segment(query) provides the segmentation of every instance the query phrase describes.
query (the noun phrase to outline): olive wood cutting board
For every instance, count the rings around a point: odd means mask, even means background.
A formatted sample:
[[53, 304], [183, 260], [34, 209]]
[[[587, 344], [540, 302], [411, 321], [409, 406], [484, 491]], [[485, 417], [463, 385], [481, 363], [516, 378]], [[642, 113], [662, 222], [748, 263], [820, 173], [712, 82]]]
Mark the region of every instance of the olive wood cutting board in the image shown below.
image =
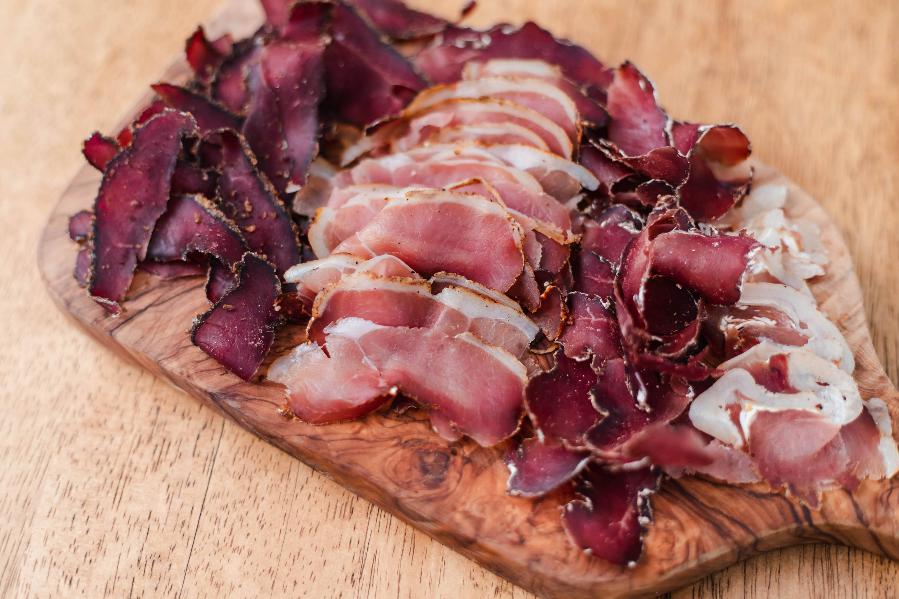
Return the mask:
[[[68, 186], [49, 218], [39, 246], [39, 268], [50, 295], [64, 313], [103, 344], [221, 412], [249, 430], [450, 547], [522, 587], [546, 597], [614, 597], [655, 594], [677, 588], [756, 553], [799, 543], [821, 542], [845, 544], [899, 559], [899, 481], [866, 481], [852, 493], [841, 490], [826, 493], [820, 509], [815, 511], [763, 485], [736, 487], [694, 477], [666, 481], [652, 500], [653, 522], [646, 537], [644, 554], [635, 568], [620, 567], [583, 554], [569, 542], [561, 525], [561, 505], [557, 497], [532, 500], [508, 496], [504, 491], [508, 473], [501, 460], [503, 448], [483, 449], [469, 441], [451, 444], [434, 434], [421, 415], [376, 414], [358, 421], [320, 427], [282, 416], [283, 390], [278, 384], [241, 381], [190, 343], [188, 331], [194, 317], [208, 309], [201, 278], [164, 281], [139, 274], [120, 317], [110, 317], [71, 277], [77, 248], [67, 237], [67, 216], [93, 205], [101, 174], [86, 164]], [[856, 355], [855, 376], [863, 398], [880, 397], [887, 401], [896, 431], [899, 420], [899, 393], [887, 377], [874, 351], [865, 319], [860, 287], [842, 236], [818, 203], [767, 165], [756, 164], [756, 182], [778, 180], [790, 186], [787, 215], [817, 223], [830, 258], [827, 273], [810, 284], [822, 310], [839, 326]], [[209, 25], [214, 32], [249, 33], [257, 23], [239, 10], [228, 10]], [[301, 326], [283, 329], [261, 374], [273, 359], [304, 339]], [[182, 82], [190, 76], [186, 64], [179, 60], [159, 80]], [[125, 124], [146, 104], [146, 97], [136, 104]]]

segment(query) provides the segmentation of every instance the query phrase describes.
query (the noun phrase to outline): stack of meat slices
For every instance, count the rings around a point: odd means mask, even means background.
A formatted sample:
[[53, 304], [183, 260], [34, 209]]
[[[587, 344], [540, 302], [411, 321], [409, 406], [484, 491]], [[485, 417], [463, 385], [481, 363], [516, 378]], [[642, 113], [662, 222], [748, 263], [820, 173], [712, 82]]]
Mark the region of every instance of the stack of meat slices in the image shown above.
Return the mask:
[[806, 281], [823, 274], [827, 260], [813, 226], [788, 219], [789, 190], [769, 181], [753, 181], [749, 141], [738, 127], [674, 121], [659, 105], [651, 82], [630, 62], [610, 69], [581, 47], [556, 38], [533, 23], [474, 31], [410, 9], [396, 0], [263, 0], [268, 22], [247, 40], [207, 39], [201, 28], [187, 42], [187, 57], [196, 74], [187, 87], [155, 85], [156, 98], [116, 140], [96, 134], [85, 142], [84, 154], [104, 175], [93, 210], [72, 216], [68, 232], [80, 246], [75, 274], [96, 300], [114, 314], [122, 310], [136, 267], [166, 278], [207, 273], [210, 310], [196, 319], [192, 341], [233, 373], [249, 381], [260, 368], [285, 317], [306, 319], [307, 341], [275, 361], [266, 374], [285, 387], [289, 410], [298, 418], [320, 424], [362, 417], [402, 397], [427, 410], [434, 430], [448, 440], [501, 447], [510, 473], [507, 491], [527, 498], [552, 495], [564, 504], [563, 523], [575, 545], [619, 565], [636, 563], [650, 518], [650, 498], [664, 476], [701, 475], [734, 484], [764, 483], [817, 507], [824, 490], [894, 475], [899, 465], [889, 412], [880, 399], [863, 400], [853, 379], [853, 355], [837, 328], [819, 311]]

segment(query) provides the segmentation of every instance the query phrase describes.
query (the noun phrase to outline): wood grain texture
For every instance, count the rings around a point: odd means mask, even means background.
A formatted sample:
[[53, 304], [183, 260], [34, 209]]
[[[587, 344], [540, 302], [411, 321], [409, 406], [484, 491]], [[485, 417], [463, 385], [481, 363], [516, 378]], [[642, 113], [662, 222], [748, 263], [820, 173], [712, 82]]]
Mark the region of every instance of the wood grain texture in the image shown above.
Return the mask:
[[[4, 146], [1, 202], [13, 218], [3, 241], [2, 318], [13, 343], [2, 344], [3, 402], [0, 503], [9, 518], [0, 525], [1, 595], [138, 595], [421, 596], [526, 596], [523, 592], [473, 566], [214, 415], [82, 340], [53, 313], [29, 264], [41, 222], [77, 160], [76, 140], [94, 125], [110, 126], [164, 63], [174, 47], [209, 6], [175, 10], [175, 4], [105, 12], [76, 3], [51, 10], [38, 2], [4, 4], [3, 37], [24, 50], [2, 58], [4, 105], [16, 117]], [[843, 222], [863, 284], [876, 346], [892, 374], [896, 376], [896, 273], [882, 265], [896, 262], [897, 248], [888, 235], [899, 223], [891, 204], [897, 184], [898, 137], [889, 124], [898, 99], [896, 53], [891, 51], [898, 15], [887, 5], [806, 7], [801, 3], [772, 2], [695, 8], [647, 3], [570, 2], [571, 10], [556, 12], [538, 3], [498, 2], [485, 7], [480, 21], [531, 15], [613, 59], [631, 56], [653, 76], [674, 114], [708, 119], [729, 118], [747, 125], [759, 154], [803, 183]], [[896, 565], [848, 550], [814, 547], [767, 555], [698, 584], [684, 594], [727, 596], [893, 595]]]

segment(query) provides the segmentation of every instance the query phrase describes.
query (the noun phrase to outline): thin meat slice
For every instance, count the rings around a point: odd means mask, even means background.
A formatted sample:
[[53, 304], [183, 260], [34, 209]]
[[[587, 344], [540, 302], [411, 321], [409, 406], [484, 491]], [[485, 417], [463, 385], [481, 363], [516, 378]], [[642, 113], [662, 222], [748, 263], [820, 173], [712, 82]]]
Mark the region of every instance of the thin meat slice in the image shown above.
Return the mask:
[[585, 360], [592, 357], [595, 363], [618, 357], [622, 354], [620, 334], [611, 299], [588, 295], [579, 292], [569, 293], [569, 323], [559, 340], [567, 357], [579, 360]]
[[501, 77], [485, 77], [475, 81], [464, 80], [449, 84], [439, 85], [425, 89], [408, 105], [408, 110], [412, 112], [424, 110], [449, 100], [463, 98], [471, 99], [488, 98], [497, 98], [509, 101], [542, 114], [563, 129], [572, 141], [578, 141], [580, 132], [578, 112], [574, 102], [559, 88], [543, 80]]
[[83, 142], [82, 148], [82, 152], [89, 164], [101, 172], [105, 170], [107, 163], [121, 150], [116, 140], [105, 136], [98, 132], [95, 132]]
[[568, 447], [577, 448], [585, 446], [584, 435], [601, 420], [602, 416], [593, 403], [593, 389], [597, 381], [597, 375], [588, 361], [578, 361], [568, 358], [561, 352], [556, 352], [554, 368], [530, 379], [526, 390], [525, 403], [530, 419], [534, 426], [544, 438], [559, 439]]
[[694, 218], [700, 221], [712, 221], [722, 216], [746, 194], [752, 179], [752, 169], [747, 160], [751, 153], [751, 145], [748, 138], [738, 127], [719, 125], [699, 128], [699, 137], [687, 156], [690, 168], [689, 176], [677, 190], [680, 203]]
[[166, 110], [150, 120], [135, 131], [132, 143], [108, 162], [94, 206], [93, 256], [89, 289], [92, 297], [112, 312], [117, 313], [131, 284], [136, 265], [145, 259], [152, 232], [157, 220], [165, 211], [169, 198], [172, 177], [184, 137], [197, 134], [196, 123], [189, 114]]
[[252, 254], [246, 254], [238, 269], [238, 279], [236, 285], [225, 293], [208, 312], [198, 317], [191, 330], [191, 339], [193, 343], [233, 373], [245, 380], [249, 380], [255, 373], [268, 353], [274, 340], [275, 331], [281, 320], [276, 304], [282, 288], [274, 266]]
[[240, 130], [240, 119], [221, 106], [205, 96], [175, 85], [164, 83], [158, 83], [151, 86], [154, 92], [164, 101], [166, 105], [174, 109], [191, 114], [195, 119], [201, 134], [220, 129], [227, 129]]
[[598, 189], [599, 181], [590, 171], [582, 166], [554, 154], [524, 145], [514, 144], [492, 144], [486, 146], [485, 150], [497, 157], [507, 164], [529, 173], [539, 181], [544, 191], [559, 201], [564, 203], [572, 199], [584, 189], [591, 191]]
[[521, 273], [524, 266], [521, 230], [502, 207], [478, 195], [446, 191], [412, 191], [401, 199], [389, 201], [367, 226], [335, 248], [336, 253], [347, 253], [367, 258], [383, 254], [391, 254], [402, 260], [417, 272], [427, 276], [442, 271], [455, 272], [502, 293], [510, 289]]
[[270, 379], [287, 386], [290, 407], [294, 414], [309, 422], [320, 423], [358, 417], [380, 407], [386, 400], [400, 392], [420, 404], [436, 410], [459, 431], [485, 446], [494, 445], [514, 434], [518, 429], [526, 374], [524, 367], [507, 352], [485, 344], [467, 331], [452, 337], [431, 329], [381, 326], [358, 318], [347, 318], [335, 323], [326, 330], [327, 355], [316, 343], [303, 344], [274, 363], [269, 372]]
[[467, 331], [490, 345], [504, 348], [513, 356], [522, 357], [539, 329], [518, 307], [513, 308], [464, 287], [453, 285], [442, 285], [438, 291], [433, 290], [429, 282], [418, 278], [379, 277], [369, 272], [357, 272], [345, 276], [317, 296], [307, 330], [308, 340], [324, 344], [327, 328], [333, 323], [347, 317], [361, 318], [382, 326], [399, 326], [436, 329], [451, 337]]
[[232, 49], [233, 43], [231, 36], [227, 34], [215, 40], [207, 39], [203, 26], [198, 26], [194, 33], [188, 38], [185, 44], [185, 57], [194, 72], [194, 77], [197, 82], [203, 85], [207, 85], [218, 68]]
[[641, 555], [645, 529], [651, 516], [649, 497], [658, 487], [660, 480], [659, 473], [652, 468], [615, 471], [608, 470], [599, 465], [590, 465], [576, 487], [580, 498], [567, 503], [563, 515], [563, 524], [569, 536], [575, 544], [589, 554], [622, 566], [634, 566]]
[[622, 156], [641, 156], [668, 145], [666, 130], [669, 118], [658, 104], [652, 83], [630, 62], [626, 62], [614, 71], [614, 77], [607, 91], [607, 108], [610, 119], [608, 127], [608, 140], [620, 151]]
[[380, 31], [395, 40], [411, 40], [431, 36], [440, 32], [450, 25], [447, 21], [433, 15], [412, 9], [400, 0], [347, 0], [354, 7]]
[[590, 459], [589, 453], [570, 450], [557, 442], [542, 441], [536, 437], [525, 439], [518, 444], [517, 448], [508, 452], [505, 458], [506, 465], [510, 473], [507, 488], [508, 494], [528, 497], [539, 497], [551, 492], [572, 479], [586, 467]]

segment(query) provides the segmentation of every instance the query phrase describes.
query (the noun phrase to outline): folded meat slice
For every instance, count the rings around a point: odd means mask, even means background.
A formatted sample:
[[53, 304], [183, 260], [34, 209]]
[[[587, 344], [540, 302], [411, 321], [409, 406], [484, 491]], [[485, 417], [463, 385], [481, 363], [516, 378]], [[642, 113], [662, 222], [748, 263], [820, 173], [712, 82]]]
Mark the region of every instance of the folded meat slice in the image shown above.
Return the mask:
[[532, 147], [519, 144], [491, 144], [484, 147], [486, 151], [502, 160], [506, 164], [529, 173], [537, 179], [545, 192], [564, 203], [572, 199], [584, 189], [591, 191], [598, 189], [599, 181], [589, 170], [580, 165], [555, 154]]
[[293, 266], [285, 272], [284, 278], [286, 282], [295, 284], [300, 298], [306, 308], [310, 312], [316, 296], [330, 285], [337, 283], [344, 275], [356, 272], [366, 272], [383, 277], [397, 277], [414, 278], [418, 276], [408, 265], [391, 255], [383, 255], [367, 260], [345, 254], [333, 254], [322, 259], [306, 262]]
[[317, 296], [313, 309], [313, 316], [307, 327], [308, 340], [324, 344], [327, 328], [336, 321], [349, 317], [361, 318], [382, 326], [398, 326], [435, 329], [451, 337], [467, 331], [493, 346], [501, 347], [516, 357], [522, 357], [539, 330], [536, 324], [523, 313], [520, 308], [501, 303], [463, 286], [441, 285], [435, 291], [428, 281], [414, 278], [380, 277], [368, 272], [357, 272], [345, 276]]
[[402, 260], [417, 272], [428, 276], [441, 271], [454, 272], [501, 292], [509, 290], [523, 272], [522, 230], [503, 207], [479, 195], [449, 191], [411, 191], [402, 198], [388, 201], [385, 207], [362, 229], [335, 248], [335, 253], [347, 253], [368, 259], [383, 254], [390, 254]]
[[300, 418], [313, 423], [324, 423], [359, 417], [371, 412], [399, 393], [441, 413], [441, 422], [470, 437], [483, 446], [491, 446], [513, 435], [518, 429], [522, 411], [522, 397], [527, 378], [524, 366], [508, 352], [484, 343], [467, 331], [450, 337], [440, 331], [426, 328], [388, 327], [357, 318], [346, 318], [332, 324], [325, 332], [327, 353], [315, 342], [301, 345], [274, 363], [269, 371], [269, 378], [286, 386], [290, 410]]
[[598, 101], [588, 96], [576, 85], [564, 77], [561, 69], [557, 66], [541, 60], [517, 58], [502, 58], [483, 61], [473, 61], [466, 64], [462, 71], [462, 78], [468, 80], [477, 80], [484, 77], [510, 77], [535, 78], [543, 80], [554, 85], [565, 92], [574, 102], [583, 121], [594, 127], [600, 127], [606, 124], [608, 116], [604, 109]]
[[485, 98], [497, 98], [510, 101], [540, 113], [560, 126], [566, 133], [570, 140], [577, 141], [580, 136], [579, 116], [576, 105], [566, 93], [558, 87], [542, 79], [523, 77], [485, 77], [475, 80], [463, 80], [453, 83], [433, 86], [420, 92], [407, 108], [411, 112], [419, 111], [436, 105], [448, 100], [460, 98], [476, 99]]

